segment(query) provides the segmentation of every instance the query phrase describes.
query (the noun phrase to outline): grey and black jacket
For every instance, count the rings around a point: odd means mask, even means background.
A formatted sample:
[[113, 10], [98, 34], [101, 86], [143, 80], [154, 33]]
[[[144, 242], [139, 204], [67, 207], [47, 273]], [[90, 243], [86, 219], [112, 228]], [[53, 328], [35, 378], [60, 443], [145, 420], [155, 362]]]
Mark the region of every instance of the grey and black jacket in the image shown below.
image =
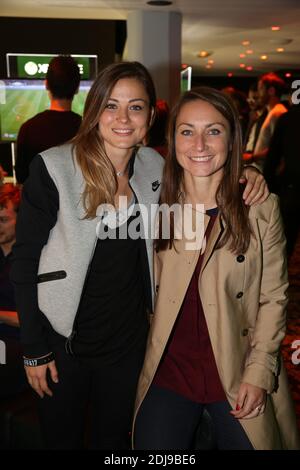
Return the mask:
[[[42, 153], [33, 160], [29, 177], [24, 186], [21, 205], [18, 217], [16, 242], [13, 252], [14, 256], [11, 277], [15, 285], [16, 299], [21, 325], [21, 336], [25, 355], [32, 357], [40, 356], [49, 352], [45, 334], [45, 327], [52, 327], [54, 331], [65, 337], [70, 337], [80, 301], [87, 271], [90, 264], [97, 239], [96, 230], [99, 219], [84, 219], [85, 214], [81, 199], [84, 186], [82, 173], [76, 162], [71, 144], [52, 148]], [[163, 166], [163, 158], [151, 148], [140, 147], [132, 160], [130, 184], [139, 204], [142, 204], [150, 210], [151, 205], [158, 204]], [[145, 244], [147, 253], [151, 283], [151, 294], [153, 299], [153, 239], [145, 235]]]

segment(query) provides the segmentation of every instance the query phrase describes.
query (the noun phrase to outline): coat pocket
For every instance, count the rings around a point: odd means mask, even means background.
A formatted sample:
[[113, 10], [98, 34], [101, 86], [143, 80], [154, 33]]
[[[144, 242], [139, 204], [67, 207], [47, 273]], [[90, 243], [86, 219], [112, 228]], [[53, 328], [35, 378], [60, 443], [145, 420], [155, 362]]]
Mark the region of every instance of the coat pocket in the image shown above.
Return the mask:
[[40, 283], [57, 280], [63, 279], [67, 277], [67, 275], [66, 271], [62, 270], [58, 271], [55, 271], [47, 273], [39, 274], [37, 277], [37, 282]]

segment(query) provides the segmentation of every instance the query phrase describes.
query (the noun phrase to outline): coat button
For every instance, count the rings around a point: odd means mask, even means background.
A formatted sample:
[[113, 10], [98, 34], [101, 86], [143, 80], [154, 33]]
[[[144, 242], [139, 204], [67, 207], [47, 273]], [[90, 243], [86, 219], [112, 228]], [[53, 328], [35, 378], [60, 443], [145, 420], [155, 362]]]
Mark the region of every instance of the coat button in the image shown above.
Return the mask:
[[238, 260], [236, 261], [240, 263], [244, 262], [245, 258], [245, 256], [243, 255], [238, 255], [240, 256], [237, 256], [236, 260]]
[[243, 292], [239, 292], [236, 296], [237, 299], [238, 297], [238, 299], [242, 297], [243, 297]]
[[242, 330], [242, 336], [247, 336], [248, 334], [248, 329], [246, 328]]

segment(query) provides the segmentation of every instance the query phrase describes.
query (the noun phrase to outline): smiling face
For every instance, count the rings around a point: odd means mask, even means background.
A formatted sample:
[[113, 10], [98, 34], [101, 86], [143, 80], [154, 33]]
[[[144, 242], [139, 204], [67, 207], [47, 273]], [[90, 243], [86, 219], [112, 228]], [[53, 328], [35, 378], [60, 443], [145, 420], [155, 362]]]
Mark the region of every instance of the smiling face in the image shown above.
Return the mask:
[[122, 152], [128, 155], [136, 145], [142, 142], [148, 130], [151, 111], [149, 104], [149, 98], [143, 85], [139, 80], [132, 78], [125, 78], [119, 80], [113, 88], [105, 109], [99, 119], [99, 130], [104, 142], [105, 149], [108, 155]]
[[209, 177], [222, 176], [223, 172], [223, 168], [227, 159], [230, 140], [230, 129], [228, 121], [225, 118], [213, 105], [201, 99], [197, 99], [186, 103], [181, 108], [177, 117], [175, 131], [175, 148], [177, 161], [184, 171], [194, 177]]

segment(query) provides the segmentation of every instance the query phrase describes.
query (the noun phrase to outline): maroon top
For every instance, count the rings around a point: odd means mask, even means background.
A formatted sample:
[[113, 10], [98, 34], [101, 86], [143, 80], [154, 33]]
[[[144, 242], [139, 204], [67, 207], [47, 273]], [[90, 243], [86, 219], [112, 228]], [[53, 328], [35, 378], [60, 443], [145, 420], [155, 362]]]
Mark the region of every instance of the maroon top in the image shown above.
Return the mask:
[[[199, 276], [203, 259], [203, 255], [200, 254], [198, 261], [168, 343], [166, 349], [155, 376], [153, 383], [158, 386], [171, 390], [195, 402], [202, 403], [210, 403], [218, 401], [225, 401], [226, 397], [220, 380], [211, 344], [208, 330], [199, 294], [198, 286]], [[217, 209], [213, 209], [206, 212], [211, 217], [205, 234], [208, 239], [217, 215]]]

